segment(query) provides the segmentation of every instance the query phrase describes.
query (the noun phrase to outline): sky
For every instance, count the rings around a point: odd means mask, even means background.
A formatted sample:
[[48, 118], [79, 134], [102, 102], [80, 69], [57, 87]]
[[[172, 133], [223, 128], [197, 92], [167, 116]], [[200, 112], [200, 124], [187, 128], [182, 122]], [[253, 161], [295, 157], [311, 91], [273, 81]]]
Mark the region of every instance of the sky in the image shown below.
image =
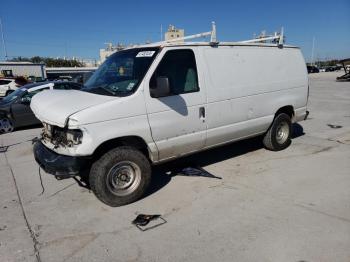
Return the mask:
[[[315, 59], [346, 58], [350, 57], [350, 0], [296, 0], [292, 1], [276, 0], [266, 1], [250, 0], [226, 1], [218, 0], [214, 1], [152, 0], [97, 1], [87, 0], [62, 0], [58, 1], [26, 0], [0, 0], [0, 17], [2, 21], [5, 41], [7, 52], [9, 58], [20, 56], [76, 57], [88, 59], [99, 59], [99, 49], [105, 47], [107, 42], [121, 42], [127, 44], [143, 43], [148, 40], [154, 42], [160, 40], [160, 32], [161, 24], [164, 32], [170, 23], [185, 30], [185, 35], [194, 34], [211, 30], [211, 21], [215, 21], [217, 26], [217, 35], [218, 41], [236, 41], [249, 39], [263, 30], [272, 33], [279, 30], [283, 26], [285, 31], [286, 43], [300, 46], [306, 60], [310, 62], [313, 38], [315, 39], [314, 53]], [[5, 60], [5, 55], [1, 41], [0, 60]]]

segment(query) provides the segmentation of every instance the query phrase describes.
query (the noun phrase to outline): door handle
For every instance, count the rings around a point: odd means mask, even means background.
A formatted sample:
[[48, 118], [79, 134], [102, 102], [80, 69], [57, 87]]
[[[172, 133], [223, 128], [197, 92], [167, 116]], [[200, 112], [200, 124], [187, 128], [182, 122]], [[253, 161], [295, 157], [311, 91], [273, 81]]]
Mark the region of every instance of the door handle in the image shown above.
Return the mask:
[[204, 123], [205, 119], [205, 107], [200, 107], [199, 110], [199, 117]]

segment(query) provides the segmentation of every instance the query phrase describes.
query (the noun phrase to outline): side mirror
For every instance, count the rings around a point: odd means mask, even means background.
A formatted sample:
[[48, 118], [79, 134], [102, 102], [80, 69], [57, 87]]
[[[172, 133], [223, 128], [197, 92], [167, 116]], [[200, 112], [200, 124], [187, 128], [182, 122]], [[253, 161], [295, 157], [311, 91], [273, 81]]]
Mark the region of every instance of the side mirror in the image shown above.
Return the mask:
[[170, 86], [168, 77], [157, 77], [156, 82], [156, 87], [150, 89], [151, 96], [155, 98], [167, 96], [170, 94]]

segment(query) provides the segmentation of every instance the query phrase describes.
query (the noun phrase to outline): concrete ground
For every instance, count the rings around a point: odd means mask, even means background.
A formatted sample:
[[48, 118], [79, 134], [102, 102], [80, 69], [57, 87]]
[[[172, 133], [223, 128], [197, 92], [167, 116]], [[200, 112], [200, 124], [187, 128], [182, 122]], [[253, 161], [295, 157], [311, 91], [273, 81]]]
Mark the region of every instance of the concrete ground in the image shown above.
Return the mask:
[[[294, 138], [291, 146], [286, 151], [272, 152], [263, 149], [258, 139], [252, 139], [198, 154], [156, 169], [151, 190], [147, 196], [138, 202], [120, 208], [111, 208], [99, 202], [89, 190], [80, 186], [72, 179], [60, 181], [42, 171], [43, 193], [39, 177], [38, 167], [33, 158], [30, 139], [39, 135], [40, 129], [23, 130], [0, 136], [0, 145], [10, 145], [6, 153], [0, 153], [0, 261], [199, 261], [350, 261], [350, 83], [340, 83], [333, 81], [338, 73], [310, 74], [310, 115], [308, 120], [294, 126]], [[137, 213], [162, 214], [167, 223], [143, 233], [131, 224]], [[186, 166], [187, 163], [199, 165], [209, 172], [224, 179], [176, 176], [164, 172], [178, 166]], [[338, 125], [342, 128], [331, 128], [328, 124]]]

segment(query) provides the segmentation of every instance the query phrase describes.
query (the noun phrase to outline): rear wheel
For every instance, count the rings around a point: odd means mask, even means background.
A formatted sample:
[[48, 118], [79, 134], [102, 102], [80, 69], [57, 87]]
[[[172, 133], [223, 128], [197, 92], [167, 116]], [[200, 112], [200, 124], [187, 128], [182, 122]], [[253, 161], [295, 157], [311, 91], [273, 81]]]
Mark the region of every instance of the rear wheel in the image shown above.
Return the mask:
[[273, 151], [277, 151], [282, 150], [288, 147], [291, 143], [291, 121], [290, 117], [286, 114], [284, 113], [280, 113], [282, 114], [277, 115], [269, 129], [265, 135], [263, 139], [263, 142], [266, 148]]
[[8, 133], [13, 131], [14, 129], [14, 127], [12, 121], [8, 118], [1, 118], [0, 121], [0, 134], [4, 133]]
[[118, 147], [106, 153], [92, 165], [89, 177], [90, 186], [97, 198], [106, 204], [113, 207], [129, 204], [141, 198], [146, 191], [150, 183], [151, 177], [151, 167], [147, 158], [139, 151], [130, 147]]

